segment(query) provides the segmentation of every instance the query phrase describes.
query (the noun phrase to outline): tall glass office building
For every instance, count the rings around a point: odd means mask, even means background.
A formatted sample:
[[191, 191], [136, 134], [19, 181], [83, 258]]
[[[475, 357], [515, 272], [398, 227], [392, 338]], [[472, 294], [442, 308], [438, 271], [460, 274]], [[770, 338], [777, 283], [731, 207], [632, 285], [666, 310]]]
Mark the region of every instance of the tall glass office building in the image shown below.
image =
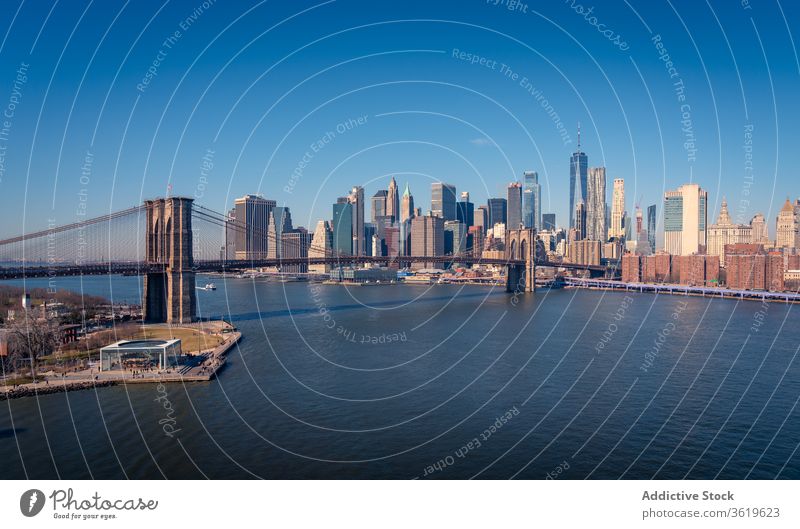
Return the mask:
[[503, 198], [491, 198], [487, 200], [488, 208], [488, 224], [487, 230], [493, 228], [496, 223], [506, 223], [507, 219], [507, 201]]
[[664, 222], [665, 250], [672, 255], [691, 255], [697, 253], [705, 253], [707, 244], [707, 192], [695, 184], [686, 184], [673, 191], [667, 191], [664, 196]]
[[431, 186], [431, 211], [433, 215], [448, 220], [456, 220], [456, 188], [452, 185], [444, 183], [433, 183]]
[[333, 204], [333, 250], [338, 253], [343, 254], [352, 254], [353, 232], [353, 206], [348, 197], [343, 197], [338, 199], [337, 203]]
[[577, 150], [570, 157], [570, 205], [569, 203], [570, 220], [569, 227], [572, 228], [575, 224], [575, 207], [578, 202], [582, 200], [585, 202], [588, 200], [587, 191], [588, 165], [588, 156], [580, 150], [580, 128], [578, 131], [578, 139]]
[[651, 252], [655, 254], [656, 248], [656, 234], [657, 218], [656, 205], [654, 204], [647, 207], [647, 237], [651, 248]]
[[541, 186], [538, 181], [538, 173], [534, 171], [527, 171], [523, 173], [523, 223], [526, 228], [534, 228], [538, 230], [542, 229], [541, 194]]
[[507, 193], [507, 228], [512, 229], [518, 229], [523, 222], [522, 186], [516, 182], [508, 184]]

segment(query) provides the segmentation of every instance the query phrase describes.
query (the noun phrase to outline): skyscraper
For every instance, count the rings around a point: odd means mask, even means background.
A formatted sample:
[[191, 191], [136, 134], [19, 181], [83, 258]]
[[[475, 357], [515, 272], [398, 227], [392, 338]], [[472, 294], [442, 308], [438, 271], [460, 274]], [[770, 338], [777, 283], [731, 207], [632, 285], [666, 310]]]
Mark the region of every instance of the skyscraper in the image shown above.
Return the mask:
[[760, 213], [756, 213], [750, 222], [752, 233], [752, 244], [762, 244], [766, 245], [769, 241], [768, 229], [764, 215]]
[[431, 186], [431, 210], [434, 216], [437, 216], [446, 220], [456, 220], [456, 188], [452, 185], [444, 183], [433, 183]]
[[360, 186], [354, 186], [349, 196], [349, 200], [352, 205], [352, 237], [353, 241], [352, 250], [354, 255], [366, 255], [364, 223], [364, 189]]
[[274, 200], [264, 199], [261, 195], [249, 194], [235, 200], [234, 207], [237, 224], [245, 229], [239, 229], [236, 234], [235, 251], [236, 259], [245, 259], [249, 260], [266, 258], [269, 245], [268, 234], [268, 226], [272, 211], [276, 204]]
[[776, 242], [775, 246], [778, 248], [798, 248], [798, 221], [794, 206], [788, 198], [778, 215], [776, 219]]
[[333, 206], [332, 234], [334, 251], [339, 254], [348, 255], [352, 255], [353, 234], [352, 236], [353, 224], [353, 207], [348, 197], [340, 197]]
[[719, 214], [716, 223], [709, 226], [707, 238], [708, 242], [706, 254], [720, 257], [720, 266], [725, 266], [725, 246], [732, 244], [749, 244], [752, 240], [752, 229], [750, 225], [737, 224], [733, 224], [728, 208], [727, 201], [723, 198]]
[[460, 201], [456, 203], [456, 220], [457, 220], [465, 225], [467, 229], [473, 225], [474, 225], [474, 204], [470, 200], [469, 192], [462, 192]]
[[650, 244], [651, 249], [651, 253], [656, 253], [656, 240], [657, 218], [657, 207], [654, 203], [653, 205], [648, 206], [647, 213], [647, 238]]
[[586, 210], [586, 239], [593, 240], [605, 241], [607, 236], [606, 221], [606, 176], [604, 167], [593, 167], [588, 170]]
[[414, 201], [409, 189], [408, 183], [406, 183], [404, 192], [402, 197], [399, 216], [399, 221], [404, 222], [408, 220], [414, 216]]
[[[323, 258], [333, 250], [333, 233], [329, 221], [318, 220], [312, 239], [311, 246], [308, 251], [309, 258]], [[316, 273], [326, 273], [330, 272], [330, 264], [310, 264], [308, 268], [309, 272]]]
[[538, 181], [538, 173], [534, 171], [525, 171], [523, 174], [523, 223], [526, 228], [534, 228], [538, 230], [542, 229], [541, 194], [541, 186]]
[[298, 263], [281, 264], [281, 270], [285, 272], [294, 273], [308, 273], [308, 253], [312, 238], [305, 228], [301, 227], [281, 234], [281, 248], [282, 254], [281, 258], [286, 260], [301, 259], [305, 260]]
[[503, 198], [489, 198], [487, 202], [488, 206], [488, 225], [486, 228], [486, 232], [496, 224], [501, 223], [506, 224], [507, 218], [507, 201]]
[[378, 190], [371, 199], [371, 222], [374, 224], [378, 223], [376, 219], [387, 215], [386, 211], [388, 203], [388, 190]]
[[507, 188], [507, 225], [509, 229], [518, 229], [522, 223], [523, 220], [522, 215], [522, 185], [516, 182], [511, 182]]
[[236, 237], [240, 227], [236, 224], [236, 208], [234, 207], [228, 212], [226, 220], [225, 235], [224, 259], [229, 260], [234, 260], [236, 257]]
[[576, 210], [574, 216], [575, 224], [574, 228], [576, 235], [574, 240], [582, 240], [587, 238], [587, 212], [585, 204], [581, 199], [576, 205]]
[[571, 216], [574, 216], [570, 220], [569, 227], [574, 227], [575, 222], [574, 215], [577, 201], [582, 200], [588, 203], [587, 199], [588, 156], [580, 150], [580, 124], [578, 124], [577, 149], [570, 157], [570, 200], [569, 211]]
[[400, 221], [399, 214], [400, 208], [398, 187], [393, 176], [388, 187], [386, 203], [385, 215], [390, 216], [396, 221]]
[[552, 213], [542, 214], [542, 230], [553, 231], [556, 229], [556, 215]]
[[626, 236], [626, 232], [623, 220], [625, 211], [625, 199], [624, 180], [620, 178], [616, 178], [613, 182], [612, 207], [611, 212], [611, 225], [608, 232], [608, 238], [621, 238]]
[[[411, 222], [411, 255], [428, 257], [441, 256], [444, 254], [444, 220], [436, 216], [431, 215], [427, 216], [418, 216], [413, 218]], [[432, 262], [421, 262], [412, 264], [412, 268], [416, 269], [427, 268], [441, 268], [442, 264], [436, 264]]]
[[689, 255], [705, 252], [707, 243], [707, 193], [697, 184], [684, 184], [675, 191], [666, 191], [664, 198], [664, 218], [665, 250], [672, 255]]
[[292, 230], [292, 223], [290, 211], [288, 207], [280, 206], [276, 206], [271, 212], [268, 228], [270, 243], [267, 254], [269, 258], [281, 258], [282, 234]]
[[489, 221], [488, 206], [482, 205], [474, 210], [474, 225], [482, 228], [484, 235], [489, 227]]
[[458, 221], [444, 221], [444, 255], [465, 255], [467, 248], [467, 237], [468, 233], [466, 225]]

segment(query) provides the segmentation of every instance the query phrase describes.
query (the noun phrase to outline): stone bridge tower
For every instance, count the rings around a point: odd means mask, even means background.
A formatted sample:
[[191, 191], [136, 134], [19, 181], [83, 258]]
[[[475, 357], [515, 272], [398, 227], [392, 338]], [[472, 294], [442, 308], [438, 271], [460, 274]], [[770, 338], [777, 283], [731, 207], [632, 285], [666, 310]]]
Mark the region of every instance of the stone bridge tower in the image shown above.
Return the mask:
[[192, 220], [192, 209], [193, 199], [180, 197], [171, 197], [145, 201], [146, 217], [146, 260], [148, 264], [162, 264], [166, 269], [162, 272], [147, 273], [144, 278], [144, 298], [143, 307], [145, 322], [188, 323], [196, 319], [195, 271], [193, 271]]
[[506, 230], [505, 253], [505, 258], [510, 261], [525, 261], [519, 264], [509, 263], [506, 276], [507, 280], [506, 292], [535, 292], [535, 271], [536, 237], [535, 229], [531, 228]]

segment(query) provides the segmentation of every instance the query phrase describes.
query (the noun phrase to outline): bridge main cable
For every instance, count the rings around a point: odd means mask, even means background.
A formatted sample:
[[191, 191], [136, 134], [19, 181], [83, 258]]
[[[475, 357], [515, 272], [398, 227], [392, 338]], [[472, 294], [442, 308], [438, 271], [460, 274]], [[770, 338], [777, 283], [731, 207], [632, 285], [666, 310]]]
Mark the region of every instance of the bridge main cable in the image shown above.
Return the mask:
[[0, 241], [0, 246], [32, 240], [37, 238], [49, 236], [66, 231], [84, 228], [88, 226], [112, 220], [132, 214], [141, 212], [144, 208], [143, 204], [123, 210], [83, 221], [73, 223], [35, 232], [6, 239]]

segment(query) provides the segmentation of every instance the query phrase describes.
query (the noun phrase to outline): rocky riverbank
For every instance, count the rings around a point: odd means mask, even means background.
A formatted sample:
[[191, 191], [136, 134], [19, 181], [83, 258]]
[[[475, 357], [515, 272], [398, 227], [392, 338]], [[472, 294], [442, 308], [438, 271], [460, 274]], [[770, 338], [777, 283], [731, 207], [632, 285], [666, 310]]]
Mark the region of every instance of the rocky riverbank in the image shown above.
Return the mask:
[[0, 400], [3, 400], [15, 398], [30, 397], [67, 391], [74, 391], [106, 387], [116, 385], [118, 381], [109, 380], [104, 381], [91, 381], [71, 382], [45, 384], [29, 385], [19, 386], [15, 388], [0, 388]]

